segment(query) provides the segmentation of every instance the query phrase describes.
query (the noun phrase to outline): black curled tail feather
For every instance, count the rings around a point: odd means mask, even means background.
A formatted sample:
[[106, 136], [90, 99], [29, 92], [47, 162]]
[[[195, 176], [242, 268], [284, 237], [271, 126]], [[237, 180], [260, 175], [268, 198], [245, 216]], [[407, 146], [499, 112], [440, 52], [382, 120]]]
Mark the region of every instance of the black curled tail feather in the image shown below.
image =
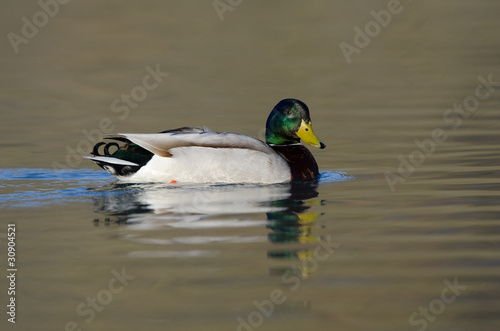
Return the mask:
[[[91, 155], [96, 156], [112, 156], [113, 154], [114, 153], [110, 153], [109, 148], [112, 147], [116, 147], [116, 151], [115, 152], [120, 148], [119, 144], [115, 142], [110, 142], [108, 143], [104, 142], [100, 142], [95, 145], [94, 145]], [[103, 150], [104, 154], [100, 154], [99, 149], [99, 148], [104, 145], [104, 146]]]
[[[125, 144], [121, 146], [118, 143], [114, 142], [110, 142], [108, 143], [104, 142], [100, 142], [96, 144], [95, 144], [91, 153], [94, 156], [100, 156], [113, 157], [114, 155], [120, 148], [125, 146]], [[114, 146], [118, 149], [113, 152], [114, 153], [110, 153], [109, 148]], [[103, 152], [105, 153], [101, 154], [99, 151], [99, 148], [104, 145]]]
[[[92, 156], [88, 158], [95, 162], [99, 166], [108, 172], [116, 176], [125, 176], [130, 175], [136, 172], [152, 158], [153, 154], [141, 147], [126, 140], [121, 146], [116, 142], [100, 142], [96, 144], [91, 152]], [[112, 153], [110, 150], [111, 148], [116, 148]]]

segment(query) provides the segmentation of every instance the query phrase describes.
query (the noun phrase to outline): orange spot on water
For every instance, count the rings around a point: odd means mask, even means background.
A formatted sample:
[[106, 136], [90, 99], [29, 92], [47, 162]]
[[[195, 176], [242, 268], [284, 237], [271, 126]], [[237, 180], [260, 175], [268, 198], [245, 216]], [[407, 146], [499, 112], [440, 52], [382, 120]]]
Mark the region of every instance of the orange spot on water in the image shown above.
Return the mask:
[[175, 180], [171, 180], [170, 183], [177, 183], [177, 181]]

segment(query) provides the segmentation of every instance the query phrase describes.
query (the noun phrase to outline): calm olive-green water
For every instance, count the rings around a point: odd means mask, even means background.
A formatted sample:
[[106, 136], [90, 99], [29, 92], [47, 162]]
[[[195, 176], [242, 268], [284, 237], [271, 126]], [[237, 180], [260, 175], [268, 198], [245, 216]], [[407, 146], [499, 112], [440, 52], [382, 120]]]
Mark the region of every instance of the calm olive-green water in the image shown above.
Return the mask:
[[[2, 153], [0, 175], [0, 294], [2, 330], [384, 330], [484, 331], [500, 329], [500, 26], [498, 1], [277, 1], [72, 1], [65, 4], [43, 1], [4, 1], [0, 11], [0, 144]], [[311, 148], [322, 173], [317, 183], [262, 185], [123, 184], [82, 157], [103, 134], [118, 132], [155, 132], [183, 126], [208, 126], [211, 130], [237, 132], [263, 139], [265, 119], [279, 99], [298, 98], [309, 106], [315, 132], [328, 146], [323, 150]], [[8, 247], [13, 235], [7, 224], [15, 224], [15, 282], [9, 280]], [[7, 314], [11, 298], [15, 298], [15, 319]]]

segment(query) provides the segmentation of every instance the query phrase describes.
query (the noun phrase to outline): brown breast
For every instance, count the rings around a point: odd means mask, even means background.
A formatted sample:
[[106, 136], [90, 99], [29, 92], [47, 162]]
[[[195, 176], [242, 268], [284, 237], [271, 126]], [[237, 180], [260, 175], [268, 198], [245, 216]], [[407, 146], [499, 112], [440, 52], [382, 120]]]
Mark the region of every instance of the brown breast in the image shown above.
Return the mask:
[[291, 177], [292, 181], [305, 181], [315, 179], [319, 173], [317, 164], [313, 156], [309, 150], [303, 145], [298, 144], [296, 145], [271, 145], [270, 147], [280, 155], [286, 160], [291, 170]]

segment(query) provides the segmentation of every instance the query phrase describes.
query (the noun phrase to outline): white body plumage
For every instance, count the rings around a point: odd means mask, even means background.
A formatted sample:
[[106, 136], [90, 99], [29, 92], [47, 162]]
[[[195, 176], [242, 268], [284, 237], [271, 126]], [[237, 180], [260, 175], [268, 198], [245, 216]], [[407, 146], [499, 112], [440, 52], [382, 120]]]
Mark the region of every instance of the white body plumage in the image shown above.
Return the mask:
[[290, 181], [290, 169], [285, 160], [276, 153], [268, 154], [254, 150], [239, 148], [217, 148], [192, 146], [170, 149], [171, 157], [166, 157], [154, 155], [150, 161], [138, 171], [130, 176], [120, 178], [123, 180], [133, 182], [165, 182], [214, 183], [276, 183]]

